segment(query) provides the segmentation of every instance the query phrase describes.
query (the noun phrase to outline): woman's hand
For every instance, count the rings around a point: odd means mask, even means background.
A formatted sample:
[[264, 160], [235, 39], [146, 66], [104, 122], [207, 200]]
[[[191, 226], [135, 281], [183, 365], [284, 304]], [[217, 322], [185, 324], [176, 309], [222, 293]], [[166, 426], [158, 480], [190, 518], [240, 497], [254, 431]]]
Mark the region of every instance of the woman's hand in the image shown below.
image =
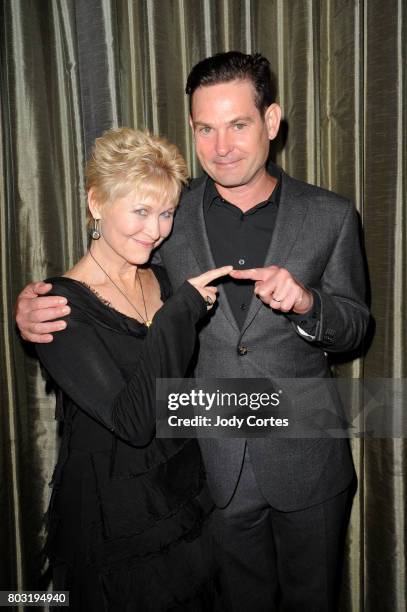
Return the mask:
[[189, 279], [188, 282], [195, 287], [204, 299], [208, 309], [212, 308], [216, 300], [217, 288], [210, 285], [214, 280], [221, 277], [229, 274], [233, 270], [233, 266], [230, 265], [207, 271], [199, 276]]

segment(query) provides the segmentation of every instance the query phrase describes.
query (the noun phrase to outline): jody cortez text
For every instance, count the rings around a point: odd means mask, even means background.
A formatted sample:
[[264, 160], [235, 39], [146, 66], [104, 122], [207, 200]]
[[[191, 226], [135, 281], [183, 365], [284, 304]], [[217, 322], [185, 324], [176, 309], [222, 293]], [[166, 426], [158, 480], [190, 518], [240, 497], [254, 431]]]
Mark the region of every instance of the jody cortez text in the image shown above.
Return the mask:
[[238, 407], [248, 407], [252, 410], [257, 410], [262, 407], [274, 406], [275, 407], [279, 405], [281, 391], [272, 393], [231, 393], [218, 391], [210, 393], [205, 392], [201, 389], [199, 390], [193, 389], [187, 393], [169, 393], [167, 405], [169, 410], [178, 410], [179, 407], [194, 406], [198, 406], [208, 411], [215, 407], [235, 406]]
[[287, 427], [290, 421], [286, 418], [282, 418], [268, 417], [264, 418], [251, 415], [243, 418], [235, 416], [227, 417], [222, 417], [218, 416], [214, 419], [210, 417], [199, 415], [189, 418], [178, 417], [175, 415], [171, 415], [168, 419], [169, 426], [174, 427], [203, 427], [207, 428], [212, 427], [224, 427], [240, 429], [243, 425], [250, 427]]

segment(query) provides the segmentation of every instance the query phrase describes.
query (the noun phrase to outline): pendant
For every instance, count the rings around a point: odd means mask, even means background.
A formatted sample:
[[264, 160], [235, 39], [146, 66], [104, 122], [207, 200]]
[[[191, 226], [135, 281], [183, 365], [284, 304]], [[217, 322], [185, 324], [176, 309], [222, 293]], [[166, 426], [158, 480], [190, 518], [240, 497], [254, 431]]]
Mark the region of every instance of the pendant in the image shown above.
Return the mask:
[[146, 319], [145, 324], [148, 328], [152, 325], [152, 321], [151, 320], [147, 320]]

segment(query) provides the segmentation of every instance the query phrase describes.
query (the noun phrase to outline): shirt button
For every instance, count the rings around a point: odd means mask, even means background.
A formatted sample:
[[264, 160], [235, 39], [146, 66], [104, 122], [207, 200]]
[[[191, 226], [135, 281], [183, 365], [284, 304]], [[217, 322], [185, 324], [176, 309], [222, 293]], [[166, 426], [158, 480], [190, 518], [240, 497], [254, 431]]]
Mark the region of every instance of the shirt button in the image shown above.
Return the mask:
[[240, 309], [243, 311], [247, 309], [247, 304], [243, 303], [240, 305]]
[[243, 356], [247, 354], [248, 350], [248, 348], [247, 347], [243, 345], [239, 345], [237, 351], [239, 356]]
[[239, 265], [243, 265], [245, 264], [245, 260], [243, 259], [239, 259], [238, 263]]

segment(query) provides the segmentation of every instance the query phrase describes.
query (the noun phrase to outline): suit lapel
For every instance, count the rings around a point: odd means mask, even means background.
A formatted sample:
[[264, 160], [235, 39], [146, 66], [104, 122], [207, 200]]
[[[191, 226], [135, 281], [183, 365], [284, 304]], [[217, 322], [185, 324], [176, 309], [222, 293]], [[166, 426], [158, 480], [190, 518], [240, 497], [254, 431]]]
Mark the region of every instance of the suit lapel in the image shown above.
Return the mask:
[[188, 240], [188, 244], [194, 254], [202, 272], [215, 267], [215, 265], [209, 244], [205, 224], [203, 206], [203, 199], [207, 180], [205, 180], [195, 189], [189, 194], [185, 196], [182, 206], [182, 228]]
[[[301, 230], [309, 205], [309, 201], [298, 197], [302, 193], [301, 185], [282, 172], [281, 175], [281, 188], [279, 208], [271, 242], [264, 263], [264, 267], [275, 265], [283, 267], [294, 245]], [[253, 297], [242, 330], [242, 334], [247, 329], [260, 309], [263, 305], [260, 299]]]
[[[186, 195], [182, 206], [183, 224], [183, 228], [188, 240], [189, 245], [194, 254], [202, 272], [212, 269], [216, 267], [208, 240], [204, 215], [204, 210], [203, 201], [207, 180], [204, 180], [196, 189], [192, 190], [190, 194]], [[227, 319], [234, 329], [238, 331], [238, 327], [230, 306], [222, 284], [219, 284], [219, 296], [220, 298], [218, 307], [222, 310]]]

